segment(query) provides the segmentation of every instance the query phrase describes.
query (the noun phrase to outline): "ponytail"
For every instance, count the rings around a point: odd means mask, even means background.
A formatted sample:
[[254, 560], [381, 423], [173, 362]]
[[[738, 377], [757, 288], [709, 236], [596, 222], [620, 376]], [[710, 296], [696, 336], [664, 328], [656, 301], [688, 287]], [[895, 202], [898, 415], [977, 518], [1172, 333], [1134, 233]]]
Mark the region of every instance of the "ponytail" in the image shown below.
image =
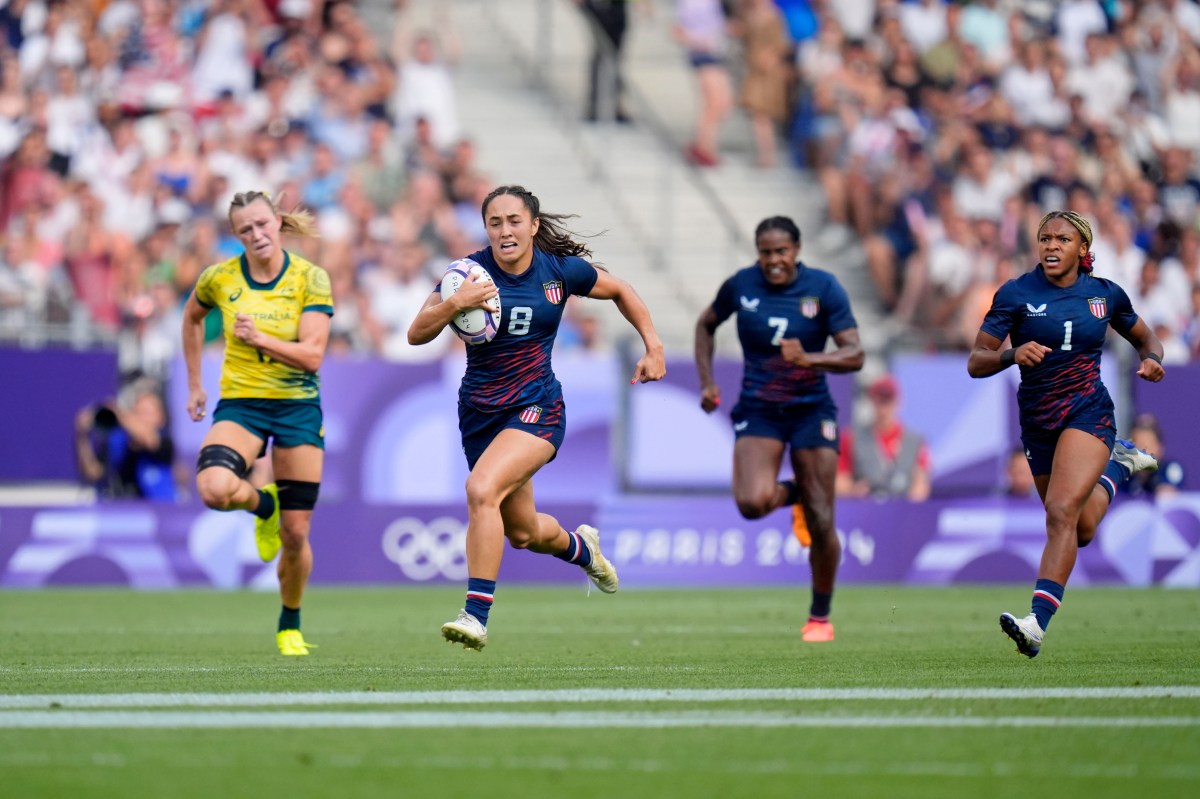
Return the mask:
[[232, 225], [232, 213], [236, 210], [247, 206], [256, 201], [260, 200], [268, 204], [275, 216], [280, 219], [280, 229], [281, 233], [304, 237], [318, 237], [314, 215], [308, 210], [298, 206], [292, 210], [287, 212], [281, 210], [272, 200], [270, 194], [264, 191], [252, 190], [235, 194], [231, 202], [229, 210], [229, 217]]
[[519, 198], [530, 213], [531, 218], [539, 221], [539, 228], [533, 238], [533, 245], [544, 252], [558, 256], [570, 256], [589, 257], [593, 254], [588, 246], [573, 237], [577, 235], [563, 225], [564, 220], [577, 217], [573, 214], [555, 214], [541, 211], [539, 198], [520, 185], [506, 185], [498, 187], [488, 194], [481, 205], [481, 213], [486, 224], [487, 208], [493, 200], [502, 195], [511, 195]]

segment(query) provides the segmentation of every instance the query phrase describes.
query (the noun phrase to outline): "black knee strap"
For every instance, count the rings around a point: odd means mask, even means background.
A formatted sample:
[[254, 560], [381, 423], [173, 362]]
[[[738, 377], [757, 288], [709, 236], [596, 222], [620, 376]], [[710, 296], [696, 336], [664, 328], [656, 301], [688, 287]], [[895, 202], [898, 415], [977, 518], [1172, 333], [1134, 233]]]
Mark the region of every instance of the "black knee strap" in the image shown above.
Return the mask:
[[197, 465], [197, 472], [212, 467], [218, 467], [230, 469], [240, 478], [244, 478], [250, 471], [250, 467], [242, 456], [233, 448], [223, 445], [207, 445], [200, 450]]
[[281, 510], [299, 510], [310, 511], [314, 509], [319, 495], [320, 483], [316, 482], [289, 480], [276, 480], [278, 490], [279, 506]]

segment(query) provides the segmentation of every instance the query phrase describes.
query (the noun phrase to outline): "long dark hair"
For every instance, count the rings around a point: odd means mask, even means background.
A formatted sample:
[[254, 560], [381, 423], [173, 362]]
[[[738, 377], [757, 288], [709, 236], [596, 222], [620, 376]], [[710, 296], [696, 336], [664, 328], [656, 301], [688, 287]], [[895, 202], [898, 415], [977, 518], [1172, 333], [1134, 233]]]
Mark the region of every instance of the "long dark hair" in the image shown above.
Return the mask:
[[488, 194], [482, 203], [481, 214], [486, 225], [487, 208], [493, 200], [502, 195], [512, 195], [518, 197], [530, 213], [532, 219], [539, 220], [539, 228], [533, 239], [534, 246], [543, 251], [556, 256], [570, 256], [589, 257], [593, 254], [587, 245], [573, 238], [577, 235], [562, 225], [563, 221], [578, 216], [573, 214], [555, 214], [542, 211], [537, 196], [520, 185], [505, 185], [498, 187]]

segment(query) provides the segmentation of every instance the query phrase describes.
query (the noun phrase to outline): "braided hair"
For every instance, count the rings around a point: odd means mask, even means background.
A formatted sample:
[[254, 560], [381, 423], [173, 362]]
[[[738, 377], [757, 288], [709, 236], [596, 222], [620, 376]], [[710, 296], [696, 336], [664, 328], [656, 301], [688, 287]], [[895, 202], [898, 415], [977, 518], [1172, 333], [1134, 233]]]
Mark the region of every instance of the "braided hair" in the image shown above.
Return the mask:
[[765, 233], [771, 230], [779, 230], [788, 235], [794, 244], [799, 245], [801, 241], [801, 234], [799, 229], [795, 222], [789, 217], [783, 216], [773, 216], [762, 220], [756, 228], [755, 233], [755, 241]]
[[1093, 271], [1094, 254], [1090, 249], [1093, 239], [1093, 233], [1090, 223], [1079, 213], [1071, 211], [1052, 211], [1043, 216], [1037, 227], [1039, 232], [1051, 219], [1060, 218], [1066, 220], [1079, 232], [1088, 251], [1080, 259], [1079, 268], [1082, 273], [1089, 274]]
[[258, 200], [265, 202], [271, 209], [275, 216], [280, 219], [280, 233], [306, 237], [314, 237], [318, 235], [313, 214], [306, 209], [298, 207], [289, 212], [282, 211], [271, 198], [270, 194], [264, 191], [252, 190], [235, 193], [229, 208], [229, 219], [232, 226], [232, 215], [234, 211], [245, 207]]
[[537, 197], [530, 191], [519, 185], [506, 185], [498, 187], [488, 194], [482, 203], [481, 213], [486, 224], [487, 208], [493, 200], [502, 195], [511, 195], [519, 198], [534, 220], [539, 220], [539, 228], [533, 239], [534, 246], [543, 251], [556, 256], [571, 256], [588, 257], [593, 254], [587, 245], [574, 239], [575, 234], [563, 226], [563, 221], [578, 216], [573, 214], [555, 214], [542, 211]]

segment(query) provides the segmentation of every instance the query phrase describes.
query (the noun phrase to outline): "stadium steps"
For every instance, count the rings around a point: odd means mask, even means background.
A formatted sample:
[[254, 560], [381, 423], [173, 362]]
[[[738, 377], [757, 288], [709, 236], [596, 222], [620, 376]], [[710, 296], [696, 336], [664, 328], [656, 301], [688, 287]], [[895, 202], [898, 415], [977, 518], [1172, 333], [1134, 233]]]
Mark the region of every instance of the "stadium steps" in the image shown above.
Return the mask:
[[[626, 43], [625, 68], [635, 125], [586, 124], [581, 120], [592, 44], [584, 16], [568, 0], [457, 0], [452, 7], [454, 24], [463, 49], [456, 71], [457, 102], [464, 131], [475, 140], [481, 168], [499, 182], [519, 182], [537, 193], [548, 211], [578, 213], [575, 229], [584, 233], [608, 232], [591, 242], [597, 259], [634, 284], [650, 306], [669, 352], [690, 353], [695, 319], [733, 269], [754, 262], [753, 229], [762, 218], [780, 213], [795, 218], [805, 236], [804, 259], [838, 274], [849, 290], [866, 344], [880, 331], [859, 248], [853, 244], [833, 253], [821, 248], [819, 235], [825, 207], [819, 185], [808, 173], [791, 167], [781, 149], [776, 169], [755, 169], [748, 121], [736, 111], [722, 128], [722, 167], [701, 171], [685, 163], [681, 153], [691, 134], [697, 100], [693, 75], [680, 48], [671, 37], [670, 3], [656, 2], [651, 18], [633, 13]], [[431, 19], [436, 0], [410, 0], [414, 20]], [[733, 324], [721, 328], [721, 352], [738, 351]], [[619, 332], [624, 323], [615, 315], [605, 321], [608, 332]]]

